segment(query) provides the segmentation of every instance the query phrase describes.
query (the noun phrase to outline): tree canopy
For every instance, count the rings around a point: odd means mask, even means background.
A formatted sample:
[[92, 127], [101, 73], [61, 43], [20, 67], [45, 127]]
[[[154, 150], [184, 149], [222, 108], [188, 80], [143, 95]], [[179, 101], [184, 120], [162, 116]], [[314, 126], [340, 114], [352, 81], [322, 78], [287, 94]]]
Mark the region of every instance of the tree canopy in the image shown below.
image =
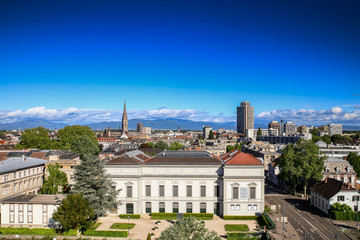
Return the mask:
[[155, 144], [151, 142], [147, 142], [149, 143], [143, 143], [138, 147], [141, 148], [154, 148], [155, 146]]
[[211, 130], [210, 129], [209, 135], [209, 139], [215, 139], [214, 134], [215, 133]]
[[243, 143], [238, 144], [240, 143], [236, 143], [235, 145], [227, 145], [226, 150], [226, 152], [229, 152], [234, 150], [237, 149], [241, 151], [242, 147], [245, 143], [241, 142]]
[[81, 194], [68, 194], [66, 198], [62, 202], [58, 209], [54, 212], [52, 217], [56, 221], [58, 221], [63, 231], [67, 231], [71, 229], [81, 229], [83, 230], [88, 229], [94, 219], [94, 212], [88, 201], [84, 199]]
[[95, 155], [99, 153], [99, 145], [92, 140], [91, 139], [89, 136], [85, 135], [80, 135], [82, 136], [77, 137], [71, 145], [71, 150], [76, 153], [80, 155], [80, 157], [82, 157], [86, 155]]
[[89, 201], [97, 216], [101, 216], [109, 210], [117, 207], [116, 197], [119, 191], [112, 188], [113, 185], [115, 185], [111, 180], [105, 169], [105, 162], [101, 160], [98, 156], [93, 156], [85, 154], [81, 159], [80, 165], [75, 166], [75, 184], [71, 191], [74, 193], [81, 193], [85, 199]]
[[71, 126], [67, 126], [62, 129], [61, 128], [58, 132], [58, 137], [60, 141], [60, 143], [63, 149], [71, 149], [72, 145], [78, 137], [84, 135], [88, 136], [91, 141], [93, 141], [94, 144], [98, 145], [98, 144], [95, 133], [92, 131], [90, 127], [86, 126], [74, 125]]
[[257, 131], [257, 135], [256, 139], [258, 140], [261, 135], [262, 137], [262, 131], [260, 127], [259, 127]]
[[350, 163], [354, 170], [357, 174], [357, 176], [360, 176], [360, 156], [355, 153], [356, 152], [351, 152], [347, 157], [347, 161]]
[[177, 142], [174, 142], [170, 144], [169, 150], [178, 150], [183, 148], [185, 147], [181, 144]]
[[155, 144], [155, 148], [161, 148], [159, 149], [165, 150], [169, 148], [167, 144], [163, 141], [159, 140], [161, 141], [159, 141]]
[[288, 144], [282, 151], [282, 153], [276, 163], [280, 170], [280, 174], [279, 177], [285, 181], [291, 184], [293, 190], [296, 191], [296, 186], [300, 184], [300, 177], [302, 180], [302, 184], [304, 187], [304, 192], [306, 196], [307, 186], [312, 184], [322, 179], [322, 172], [324, 168], [324, 162], [326, 158], [325, 156], [319, 156], [319, 149], [313, 141], [306, 141], [301, 139], [295, 144]]
[[66, 175], [64, 172], [60, 171], [60, 166], [57, 162], [55, 165], [50, 164], [47, 166], [47, 170], [49, 174], [45, 179], [43, 185], [40, 190], [41, 195], [42, 194], [50, 194], [63, 193], [67, 192], [68, 188], [68, 180]]
[[209, 231], [205, 226], [205, 222], [198, 220], [194, 217], [190, 216], [177, 221], [171, 226], [165, 229], [161, 234], [157, 240], [175, 240], [173, 239], [182, 240], [219, 240], [221, 239], [215, 231]]
[[25, 129], [25, 130], [22, 134], [21, 141], [19, 145], [17, 145], [17, 148], [28, 148], [47, 149], [51, 149], [52, 147], [52, 142], [49, 136], [49, 130], [42, 127], [35, 127], [37, 128]]

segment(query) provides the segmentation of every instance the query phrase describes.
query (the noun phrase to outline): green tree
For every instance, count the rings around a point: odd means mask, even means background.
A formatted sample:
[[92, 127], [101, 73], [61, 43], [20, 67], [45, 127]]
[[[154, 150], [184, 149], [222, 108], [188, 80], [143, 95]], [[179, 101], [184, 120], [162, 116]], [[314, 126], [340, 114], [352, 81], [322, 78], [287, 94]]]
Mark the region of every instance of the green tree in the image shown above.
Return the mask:
[[326, 158], [325, 156], [319, 156], [319, 149], [313, 141], [300, 140], [295, 144], [289, 144], [283, 149], [282, 153], [277, 162], [280, 170], [280, 178], [290, 183], [291, 183], [293, 189], [295, 192], [296, 187], [299, 183], [299, 179], [302, 178], [302, 182], [304, 189], [305, 197], [307, 192], [307, 187], [313, 183], [322, 179], [322, 172], [324, 168], [323, 164]]
[[349, 136], [343, 136], [339, 134], [334, 134], [336, 135], [331, 136], [331, 141], [334, 143], [349, 143], [353, 141]]
[[83, 230], [88, 229], [94, 219], [94, 212], [88, 201], [84, 199], [81, 194], [69, 194], [62, 202], [58, 209], [54, 212], [52, 217], [56, 221], [58, 221], [64, 231], [67, 231], [71, 229], [79, 229]]
[[41, 195], [42, 194], [50, 194], [63, 193], [67, 191], [68, 189], [68, 182], [66, 174], [64, 172], [60, 171], [60, 166], [57, 162], [55, 165], [50, 164], [47, 166], [47, 170], [49, 174], [44, 181], [43, 185], [40, 190]]
[[52, 145], [48, 132], [49, 132], [49, 130], [42, 127], [35, 127], [37, 128], [25, 129], [25, 130], [22, 135], [20, 145], [16, 146], [18, 148], [27, 148], [46, 149], [50, 149]]
[[210, 130], [209, 135], [209, 139], [215, 139], [214, 134], [212, 130]]
[[360, 156], [356, 154], [358, 153], [352, 152], [347, 156], [347, 161], [350, 163], [354, 170], [357, 174], [357, 176], [360, 176]]
[[181, 144], [177, 142], [174, 142], [170, 144], [169, 150], [178, 150], [183, 148], [184, 146]]
[[164, 150], [168, 149], [168, 145], [163, 141], [159, 140], [161, 141], [159, 141], [155, 144], [155, 148], [159, 148], [163, 150]]
[[262, 136], [262, 131], [260, 127], [259, 127], [257, 131], [257, 135], [256, 140], [259, 140], [259, 137]]
[[91, 140], [89, 136], [85, 135], [80, 135], [71, 145], [71, 150], [76, 153], [80, 155], [80, 157], [82, 157], [86, 155], [97, 155], [99, 152], [99, 145], [95, 143]]
[[58, 135], [62, 149], [71, 149], [72, 145], [79, 136], [86, 135], [95, 143], [93, 144], [98, 144], [95, 133], [91, 130], [91, 128], [87, 126], [73, 125], [71, 126], [67, 126], [62, 129], [59, 130]]
[[335, 203], [331, 205], [330, 204], [330, 208], [329, 211], [333, 211], [346, 212], [353, 212], [353, 209], [349, 206], [345, 204], [341, 204], [338, 202]]
[[329, 144], [331, 143], [331, 137], [329, 135], [325, 135], [321, 137], [321, 140], [326, 143]]
[[119, 191], [112, 188], [115, 184], [111, 181], [110, 176], [106, 174], [105, 165], [104, 161], [100, 160], [98, 156], [93, 156], [85, 154], [81, 159], [80, 165], [75, 166], [75, 184], [71, 191], [74, 193], [81, 193], [85, 199], [89, 201], [97, 216], [101, 216], [107, 212], [108, 210], [116, 208], [118, 203], [116, 197]]
[[242, 146], [246, 143], [241, 142], [243, 143], [238, 144], [240, 143], [236, 143], [235, 145], [227, 145], [226, 150], [226, 152], [229, 152], [234, 150], [237, 149], [241, 151], [242, 150]]
[[209, 231], [205, 226], [205, 222], [198, 220], [197, 221], [195, 217], [191, 216], [177, 221], [171, 226], [165, 229], [161, 234], [157, 240], [175, 240], [173, 239], [182, 240], [219, 240], [221, 239], [215, 231]]
[[0, 132], [0, 139], [4, 139], [5, 138], [5, 134], [2, 132]]

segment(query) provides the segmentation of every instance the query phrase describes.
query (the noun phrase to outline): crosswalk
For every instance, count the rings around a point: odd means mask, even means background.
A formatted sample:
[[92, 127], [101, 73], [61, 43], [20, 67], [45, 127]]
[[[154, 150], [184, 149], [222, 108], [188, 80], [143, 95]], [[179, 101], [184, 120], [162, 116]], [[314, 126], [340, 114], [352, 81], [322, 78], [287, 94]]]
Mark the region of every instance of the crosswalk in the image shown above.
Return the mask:
[[289, 195], [285, 194], [280, 194], [276, 193], [272, 193], [270, 194], [265, 194], [266, 197], [272, 197], [276, 196], [277, 197], [284, 197]]

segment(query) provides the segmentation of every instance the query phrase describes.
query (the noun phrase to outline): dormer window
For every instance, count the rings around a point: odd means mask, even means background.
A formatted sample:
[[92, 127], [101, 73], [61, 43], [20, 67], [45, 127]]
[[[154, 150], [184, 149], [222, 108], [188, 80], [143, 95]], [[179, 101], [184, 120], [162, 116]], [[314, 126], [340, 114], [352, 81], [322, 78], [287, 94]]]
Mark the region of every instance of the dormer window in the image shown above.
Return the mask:
[[337, 173], [340, 173], [340, 169], [341, 168], [337, 167], [335, 169]]
[[327, 167], [326, 166], [325, 171], [326, 173], [330, 173], [330, 169]]
[[347, 172], [349, 173], [353, 172], [352, 171], [351, 167], [347, 167]]

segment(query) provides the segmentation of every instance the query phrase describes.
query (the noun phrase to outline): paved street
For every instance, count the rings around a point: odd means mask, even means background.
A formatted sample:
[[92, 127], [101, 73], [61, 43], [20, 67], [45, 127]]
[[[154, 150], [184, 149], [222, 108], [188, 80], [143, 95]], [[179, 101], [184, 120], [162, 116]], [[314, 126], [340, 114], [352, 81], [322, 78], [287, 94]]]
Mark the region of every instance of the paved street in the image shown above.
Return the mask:
[[[331, 220], [320, 214], [322, 213], [312, 213], [305, 204], [305, 200], [287, 194], [281, 190], [273, 187], [272, 185], [266, 184], [265, 196], [268, 203], [272, 205], [280, 205], [281, 209], [279, 211], [282, 215], [284, 201], [285, 203], [285, 215], [288, 219], [288, 221], [294, 228], [298, 233], [301, 239], [305, 239], [320, 240], [322, 239], [327, 240], [337, 239], [342, 240], [347, 240], [351, 238], [349, 238], [330, 222]], [[273, 220], [276, 222], [276, 219]]]

